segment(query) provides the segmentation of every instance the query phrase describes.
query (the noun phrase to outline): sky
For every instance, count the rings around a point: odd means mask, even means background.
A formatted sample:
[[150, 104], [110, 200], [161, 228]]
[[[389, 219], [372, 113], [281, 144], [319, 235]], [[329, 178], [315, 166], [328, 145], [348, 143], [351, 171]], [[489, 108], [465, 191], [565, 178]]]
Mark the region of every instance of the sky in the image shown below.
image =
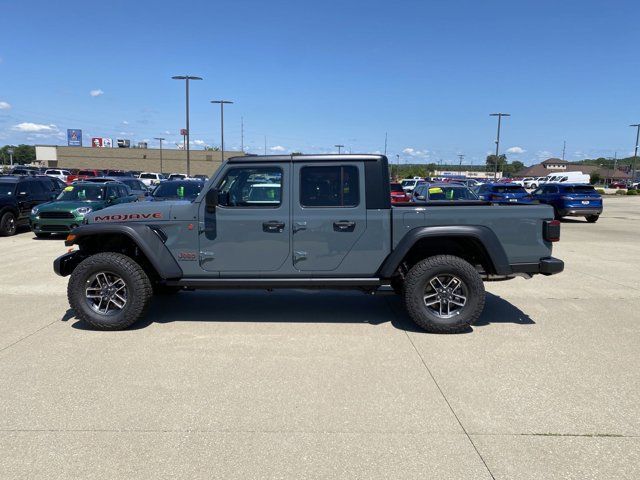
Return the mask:
[[640, 1], [542, 0], [304, 1], [257, 1], [235, 0], [164, 2], [139, 1], [82, 2], [67, 6], [52, 1], [2, 1], [3, 24], [0, 30], [0, 144], [66, 144], [66, 128], [82, 128], [85, 146], [93, 136], [148, 141], [150, 147], [158, 146], [154, 137], [166, 137], [165, 148], [177, 148], [185, 122], [184, 82], [170, 79], [175, 75], [199, 75], [205, 80], [191, 82], [191, 149], [220, 144], [220, 112], [209, 100], [224, 99], [236, 102], [225, 107], [225, 149], [239, 149], [244, 121], [244, 147], [251, 153], [271, 153], [336, 151], [336, 143], [355, 153], [384, 152], [386, 133], [388, 157], [405, 162], [457, 162], [461, 153], [465, 163], [481, 164], [495, 148], [496, 119], [488, 114], [507, 111], [512, 117], [503, 118], [500, 148], [510, 159], [530, 164], [561, 154], [566, 140], [566, 160], [632, 154], [636, 134], [628, 124], [640, 123], [640, 49], [637, 44], [640, 21]]

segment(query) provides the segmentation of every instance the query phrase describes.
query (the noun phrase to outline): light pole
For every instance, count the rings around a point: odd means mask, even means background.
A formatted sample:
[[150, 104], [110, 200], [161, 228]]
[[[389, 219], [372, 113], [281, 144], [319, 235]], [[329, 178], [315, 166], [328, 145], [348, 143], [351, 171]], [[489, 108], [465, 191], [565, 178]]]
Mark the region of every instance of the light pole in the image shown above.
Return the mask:
[[495, 141], [496, 145], [495, 163], [494, 172], [494, 180], [497, 179], [498, 164], [499, 156], [500, 128], [501, 130], [501, 118], [511, 116], [507, 113], [493, 113], [489, 116], [497, 116], [498, 118], [497, 136]]
[[335, 144], [337, 145], [334, 145], [334, 147], [338, 148], [338, 154], [342, 153], [341, 152], [341, 148], [344, 148], [344, 145], [339, 144]]
[[400, 159], [400, 155], [398, 154], [396, 154], [397, 165], [396, 166], [396, 179], [399, 180], [399, 171]]
[[10, 166], [13, 166], [13, 158], [14, 150], [13, 148], [9, 148], [7, 151], [8, 155], [9, 153], [10, 161]]
[[224, 112], [223, 107], [224, 109], [224, 104], [233, 104], [233, 101], [219, 100], [212, 100], [211, 103], [216, 104], [220, 104], [221, 124], [221, 162], [224, 162]]
[[460, 174], [462, 171], [462, 162], [465, 155], [463, 154], [458, 154], [459, 160], [459, 168]]
[[162, 147], [162, 143], [165, 138], [161, 137], [155, 137], [153, 138], [159, 141], [160, 149], [160, 172], [162, 175], [163, 171], [163, 166]]
[[635, 167], [638, 151], [639, 142], [640, 138], [640, 124], [632, 124], [631, 127], [635, 127], [637, 129], [636, 140], [635, 144], [634, 155], [632, 164], [632, 168], [631, 183], [635, 182]]
[[202, 80], [201, 77], [186, 75], [182, 75], [180, 76], [173, 76], [172, 79], [177, 80], [185, 80], [186, 92], [186, 138], [187, 164], [187, 176], [190, 176], [190, 153], [189, 142], [190, 138], [189, 115], [189, 80]]

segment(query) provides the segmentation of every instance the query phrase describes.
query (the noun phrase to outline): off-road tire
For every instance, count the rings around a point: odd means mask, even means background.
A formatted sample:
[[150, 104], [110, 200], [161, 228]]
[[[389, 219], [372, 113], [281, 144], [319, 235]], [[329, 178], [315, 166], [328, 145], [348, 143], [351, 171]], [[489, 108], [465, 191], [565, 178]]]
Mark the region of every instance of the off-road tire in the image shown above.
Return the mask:
[[15, 214], [12, 212], [5, 212], [0, 219], [0, 236], [11, 236], [16, 234], [17, 230], [17, 220]]
[[[432, 333], [457, 333], [465, 331], [477, 320], [483, 311], [485, 300], [485, 292], [483, 282], [479, 274], [471, 264], [459, 257], [448, 255], [437, 255], [421, 261], [414, 265], [405, 276], [404, 287], [404, 297], [405, 305], [409, 315], [416, 324], [425, 330]], [[464, 283], [467, 290], [467, 302], [453, 318], [441, 318], [435, 314], [426, 306], [424, 296], [428, 281], [438, 275], [450, 275], [458, 277]]]
[[[110, 252], [94, 254], [82, 261], [74, 270], [70, 277], [67, 292], [69, 302], [77, 317], [99, 330], [121, 330], [127, 328], [144, 316], [149, 305], [153, 292], [150, 280], [139, 264], [126, 255]], [[124, 307], [115, 315], [104, 315], [93, 310], [89, 305], [85, 297], [86, 284], [92, 275], [99, 272], [109, 272], [119, 276], [125, 282], [128, 292], [127, 301]]]
[[595, 223], [599, 219], [599, 215], [588, 215], [585, 217], [588, 223]]

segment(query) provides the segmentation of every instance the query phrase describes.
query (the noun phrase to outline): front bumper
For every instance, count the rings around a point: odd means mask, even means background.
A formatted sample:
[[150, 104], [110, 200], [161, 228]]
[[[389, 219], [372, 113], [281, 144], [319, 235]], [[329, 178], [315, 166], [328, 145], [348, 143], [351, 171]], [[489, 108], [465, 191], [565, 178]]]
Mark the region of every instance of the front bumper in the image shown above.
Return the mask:
[[561, 260], [554, 257], [547, 257], [542, 259], [537, 263], [532, 263], [512, 264], [511, 267], [513, 273], [524, 273], [532, 275], [535, 274], [551, 275], [559, 273], [564, 270], [564, 262]]
[[37, 233], [67, 233], [82, 224], [84, 217], [79, 217], [60, 219], [49, 219], [47, 218], [43, 219], [36, 215], [37, 216], [32, 215], [30, 218], [29, 223], [31, 230]]
[[60, 256], [54, 260], [53, 264], [53, 268], [55, 273], [60, 276], [69, 276], [76, 267], [85, 257], [78, 251], [73, 251]]
[[586, 208], [574, 207], [568, 207], [563, 209], [559, 209], [560, 216], [579, 216], [596, 215], [600, 215], [604, 209], [601, 207], [590, 207]]

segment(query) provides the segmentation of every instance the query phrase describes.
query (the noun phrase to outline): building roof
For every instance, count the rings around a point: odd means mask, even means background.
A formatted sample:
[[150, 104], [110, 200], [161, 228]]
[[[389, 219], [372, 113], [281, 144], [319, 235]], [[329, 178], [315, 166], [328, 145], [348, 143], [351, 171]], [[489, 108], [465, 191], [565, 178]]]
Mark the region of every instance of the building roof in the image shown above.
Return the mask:
[[567, 164], [570, 162], [557, 158], [550, 158], [540, 163], [543, 165], [552, 164]]
[[515, 176], [520, 177], [537, 177], [546, 176], [550, 174], [554, 174], [561, 175], [567, 172], [580, 172], [591, 175], [591, 174], [596, 173], [602, 178], [623, 179], [628, 179], [632, 176], [628, 173], [618, 169], [614, 170], [591, 165], [577, 164], [573, 164], [566, 162], [566, 169], [560, 170], [550, 170], [542, 165], [554, 159], [550, 159], [539, 164], [528, 167], [516, 173]]

